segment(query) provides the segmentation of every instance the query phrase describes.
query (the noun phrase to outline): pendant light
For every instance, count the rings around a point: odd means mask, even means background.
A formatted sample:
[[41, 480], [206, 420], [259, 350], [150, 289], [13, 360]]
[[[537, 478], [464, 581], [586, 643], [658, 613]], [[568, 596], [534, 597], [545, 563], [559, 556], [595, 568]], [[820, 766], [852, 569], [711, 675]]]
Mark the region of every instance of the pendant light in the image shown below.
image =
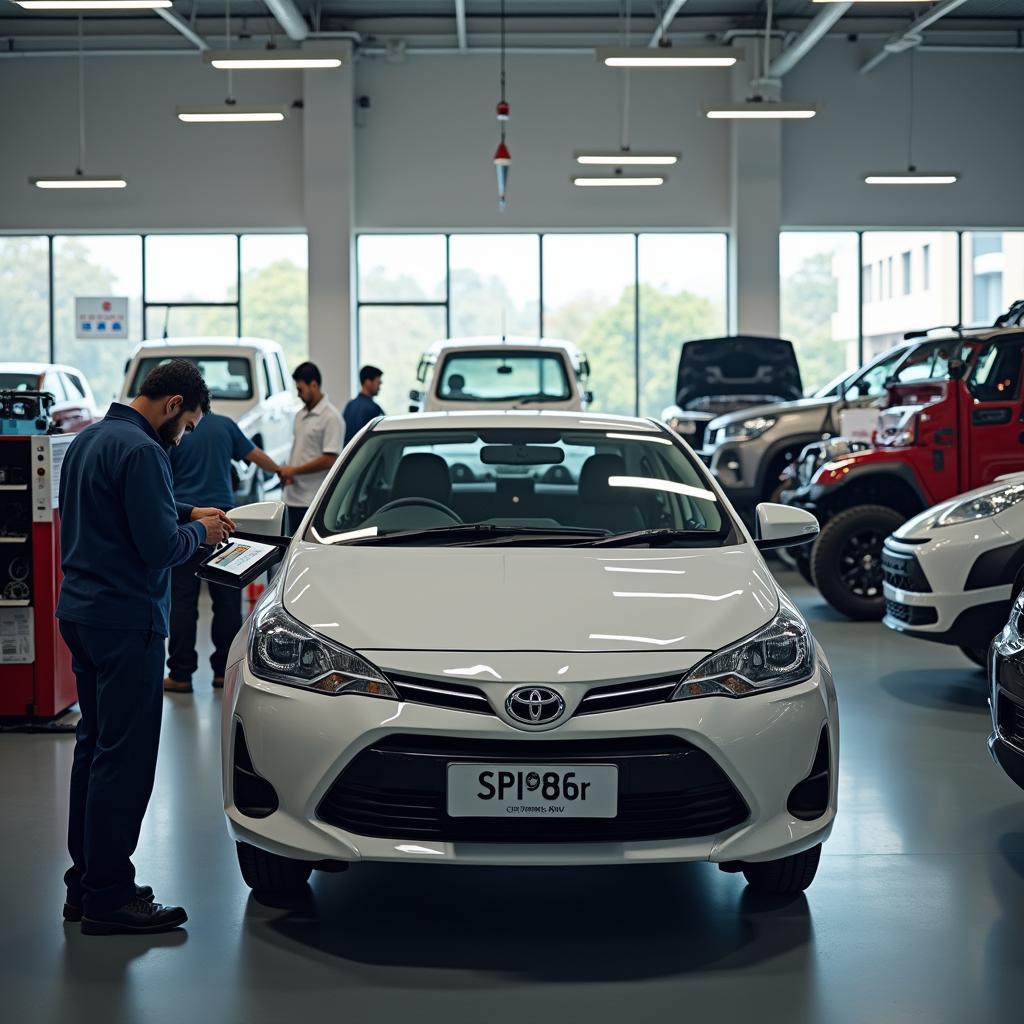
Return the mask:
[[[761, 59], [761, 75], [750, 82], [750, 94], [745, 102], [708, 105], [704, 109], [705, 116], [709, 119], [738, 120], [806, 120], [816, 116], [817, 109], [814, 105], [787, 103], [781, 102], [781, 80], [769, 77], [771, 49], [771, 33], [773, 17], [773, 0], [767, 0], [765, 36]], [[756, 47], [755, 53], [762, 48]]]
[[30, 182], [36, 187], [45, 190], [84, 189], [124, 189], [128, 183], [122, 176], [113, 174], [99, 175], [88, 175], [84, 174], [86, 145], [85, 140], [84, 62], [83, 18], [79, 14], [78, 21], [78, 104], [79, 126], [79, 147], [78, 162], [73, 176], [52, 176], [31, 178]]
[[[239, 105], [233, 94], [233, 73], [229, 66], [227, 77], [227, 94], [223, 105], [206, 106], [176, 107], [176, 114], [179, 121], [192, 124], [220, 124], [271, 123], [284, 121], [289, 107], [285, 105]], [[225, 53], [231, 55], [231, 31], [230, 0], [225, 0]]]
[[959, 173], [947, 171], [921, 171], [915, 166], [913, 158], [913, 138], [915, 95], [915, 70], [914, 49], [909, 52], [909, 89], [907, 147], [907, 171], [887, 171], [868, 173], [863, 180], [870, 185], [946, 185], [955, 184], [959, 179]]
[[[630, 145], [629, 125], [631, 94], [630, 67], [636, 65], [620, 65], [622, 91], [620, 147], [618, 151], [587, 150], [575, 152], [574, 158], [577, 163], [584, 166], [607, 166], [613, 168], [612, 174], [596, 175], [577, 174], [570, 179], [576, 187], [657, 187], [665, 182], [664, 175], [647, 173], [642, 175], [625, 174], [623, 168], [634, 167], [673, 166], [680, 158], [680, 153], [667, 151], [653, 152], [633, 151]], [[623, 13], [624, 51], [629, 49], [631, 30], [631, 0], [626, 0]]]
[[500, 11], [500, 69], [499, 78], [500, 98], [496, 108], [496, 116], [500, 131], [499, 143], [493, 158], [497, 181], [499, 211], [504, 212], [507, 207], [507, 188], [511, 162], [510, 152], [506, 143], [506, 126], [510, 116], [510, 106], [506, 98], [506, 0], [501, 0]]

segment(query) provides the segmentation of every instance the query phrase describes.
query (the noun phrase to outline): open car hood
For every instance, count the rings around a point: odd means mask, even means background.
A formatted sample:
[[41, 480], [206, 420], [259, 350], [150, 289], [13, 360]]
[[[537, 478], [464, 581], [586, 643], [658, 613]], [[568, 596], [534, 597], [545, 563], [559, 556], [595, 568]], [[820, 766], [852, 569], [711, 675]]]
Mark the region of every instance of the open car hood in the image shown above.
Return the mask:
[[727, 399], [737, 405], [801, 399], [803, 395], [800, 373], [792, 343], [779, 338], [744, 335], [691, 341], [683, 345], [677, 373], [677, 404], [683, 408], [700, 408], [710, 402], [722, 411], [720, 402]]

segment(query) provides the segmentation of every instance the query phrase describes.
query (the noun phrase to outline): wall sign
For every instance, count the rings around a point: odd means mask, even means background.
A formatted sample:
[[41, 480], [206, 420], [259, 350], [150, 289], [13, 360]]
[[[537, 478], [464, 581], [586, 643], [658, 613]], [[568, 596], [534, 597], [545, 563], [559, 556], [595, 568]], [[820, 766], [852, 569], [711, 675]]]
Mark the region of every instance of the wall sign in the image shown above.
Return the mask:
[[128, 336], [128, 297], [76, 297], [75, 302], [76, 330], [76, 339], [102, 339], [125, 340]]

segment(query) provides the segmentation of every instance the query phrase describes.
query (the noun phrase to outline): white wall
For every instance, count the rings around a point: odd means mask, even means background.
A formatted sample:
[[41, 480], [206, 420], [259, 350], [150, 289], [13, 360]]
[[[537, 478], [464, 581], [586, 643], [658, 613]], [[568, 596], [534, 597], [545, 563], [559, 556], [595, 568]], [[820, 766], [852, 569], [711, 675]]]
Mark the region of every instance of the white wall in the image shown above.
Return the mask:
[[1019, 55], [915, 55], [914, 159], [920, 170], [953, 170], [963, 175], [955, 186], [929, 188], [868, 186], [862, 181], [866, 172], [906, 169], [910, 55], [893, 55], [866, 76], [857, 70], [879, 42], [857, 43], [829, 39], [820, 45], [784, 79], [786, 99], [820, 103], [821, 111], [814, 121], [785, 125], [783, 151], [783, 222], [789, 227], [1017, 227], [1024, 226], [1024, 132], [1021, 128], [1021, 99], [1024, 94], [1024, 59]]
[[[302, 120], [300, 111], [279, 124], [244, 126], [185, 125], [175, 118], [177, 105], [221, 103], [226, 93], [226, 75], [204, 65], [196, 57], [86, 59], [86, 173], [116, 173], [127, 177], [129, 187], [116, 193], [46, 193], [29, 185], [29, 177], [73, 174], [78, 157], [77, 66], [75, 59], [0, 60], [0, 229], [48, 230], [301, 228], [304, 224], [302, 181]], [[237, 102], [289, 103], [302, 97], [301, 74], [294, 71], [234, 76]]]

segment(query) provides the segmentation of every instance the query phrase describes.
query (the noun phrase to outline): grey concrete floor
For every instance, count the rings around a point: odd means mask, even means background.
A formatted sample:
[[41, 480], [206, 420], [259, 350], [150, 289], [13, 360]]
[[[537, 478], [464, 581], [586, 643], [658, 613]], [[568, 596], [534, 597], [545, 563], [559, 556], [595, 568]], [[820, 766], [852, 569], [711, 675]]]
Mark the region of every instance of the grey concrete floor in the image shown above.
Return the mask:
[[363, 865], [343, 875], [314, 875], [308, 897], [279, 907], [253, 898], [242, 883], [221, 815], [218, 724], [219, 700], [201, 675], [196, 695], [167, 697], [157, 786], [136, 860], [140, 875], [165, 901], [185, 904], [192, 918], [185, 931], [158, 937], [89, 938], [61, 922], [66, 787], [73, 742], [69, 736], [0, 735], [0, 893], [0, 1020], [15, 1022], [157, 1022], [420, 1021], [629, 1021], [943, 1022], [1020, 1020], [1024, 975], [1024, 796], [988, 760], [984, 676], [955, 650], [898, 637], [877, 625], [843, 621], [793, 575], [781, 575], [831, 657], [840, 693], [842, 748], [840, 814], [816, 881], [804, 899], [762, 902], [747, 896], [741, 879], [705, 864], [558, 871]]

